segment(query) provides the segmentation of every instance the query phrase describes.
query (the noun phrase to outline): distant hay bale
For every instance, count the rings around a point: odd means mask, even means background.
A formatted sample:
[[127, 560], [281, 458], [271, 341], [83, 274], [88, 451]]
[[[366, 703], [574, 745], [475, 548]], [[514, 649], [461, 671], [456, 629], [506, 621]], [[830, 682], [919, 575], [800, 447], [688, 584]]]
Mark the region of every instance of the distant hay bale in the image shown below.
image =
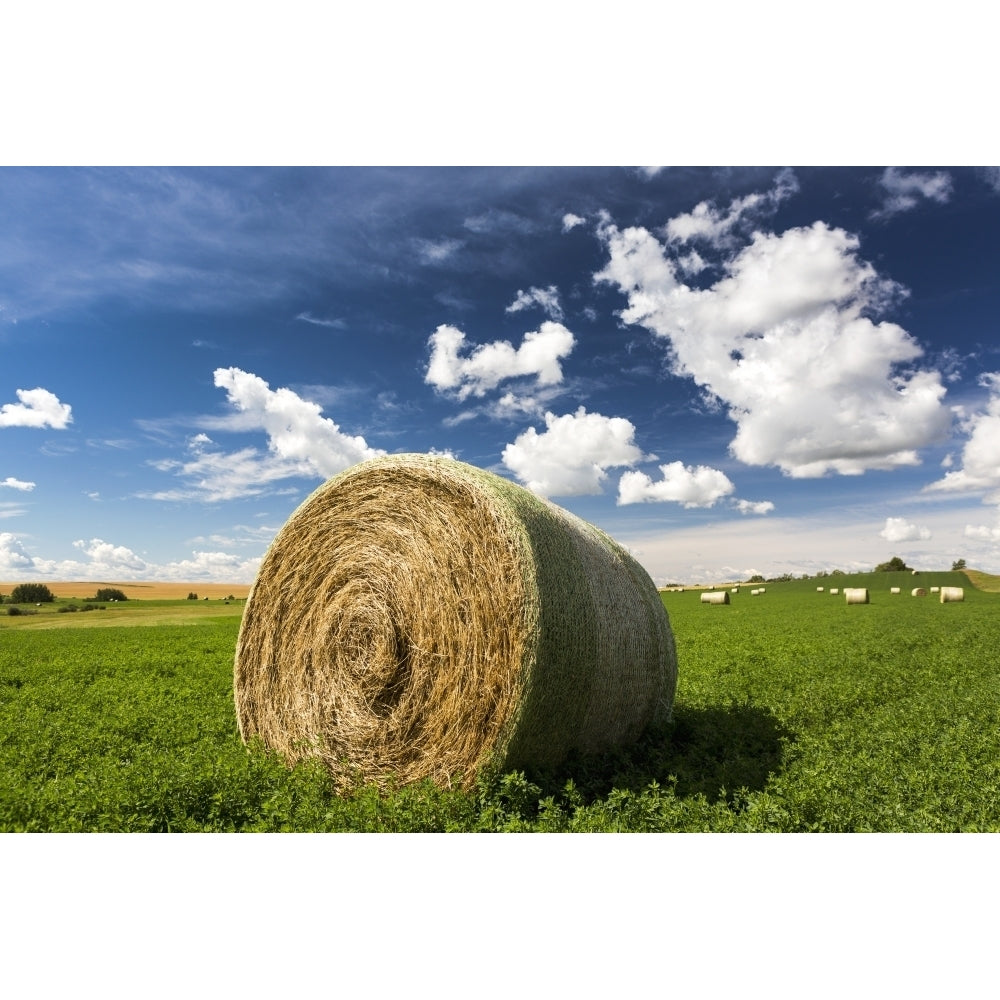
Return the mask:
[[964, 602], [964, 588], [958, 587], [952, 587], [946, 586], [940, 588], [940, 603], [960, 602]]
[[923, 597], [927, 596], [927, 590], [924, 588], [913, 588], [911, 591], [911, 597]]
[[870, 596], [867, 588], [844, 588], [845, 599], [847, 604], [870, 604]]
[[817, 588], [816, 586], [816, 591], [819, 593], [823, 593], [826, 589], [822, 586], [818, 586]]
[[468, 787], [482, 767], [517, 768], [558, 763], [572, 750], [588, 752], [634, 740], [650, 725], [670, 718], [678, 671], [673, 635], [659, 594], [646, 572], [624, 549], [597, 528], [498, 476], [440, 456], [393, 455], [356, 465], [318, 488], [292, 515], [268, 549], [248, 598], [237, 643], [234, 667], [234, 698], [240, 734], [246, 742], [257, 736], [292, 764], [311, 755], [322, 759], [342, 788], [359, 779], [387, 787], [431, 778], [442, 785], [457, 777]]
[[701, 603], [717, 605], [726, 605], [730, 604], [730, 597], [728, 592], [724, 591], [718, 591], [716, 592], [706, 592], [701, 594], [700, 599]]
[[735, 594], [739, 593], [739, 587], [732, 587], [731, 589], [731, 593]]
[[840, 591], [839, 592], [839, 588], [831, 588], [829, 592], [832, 595], [838, 595]]
[[890, 587], [890, 594], [897, 595], [901, 593], [901, 587]]
[[940, 591], [940, 587], [936, 586], [931, 586], [929, 589], [931, 594], [939, 593]]

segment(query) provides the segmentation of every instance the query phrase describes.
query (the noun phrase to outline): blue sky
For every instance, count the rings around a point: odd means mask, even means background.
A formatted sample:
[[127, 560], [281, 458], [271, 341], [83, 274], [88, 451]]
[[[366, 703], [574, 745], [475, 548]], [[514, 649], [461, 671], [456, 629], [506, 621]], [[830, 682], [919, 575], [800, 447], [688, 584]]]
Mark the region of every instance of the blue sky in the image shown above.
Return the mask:
[[1000, 170], [982, 167], [583, 168], [0, 168], [0, 580], [251, 580], [269, 541], [300, 502], [328, 476], [380, 452], [440, 451], [517, 481], [602, 527], [634, 552], [659, 584], [869, 568], [895, 554], [918, 568], [948, 568], [955, 559], [1000, 573], [1000, 256]]

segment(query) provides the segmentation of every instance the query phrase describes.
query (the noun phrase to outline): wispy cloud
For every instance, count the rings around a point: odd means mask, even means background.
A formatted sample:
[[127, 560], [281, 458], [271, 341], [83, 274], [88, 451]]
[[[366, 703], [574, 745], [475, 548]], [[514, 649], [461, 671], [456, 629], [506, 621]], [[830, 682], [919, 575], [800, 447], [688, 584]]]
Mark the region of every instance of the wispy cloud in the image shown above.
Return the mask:
[[952, 193], [952, 183], [951, 176], [942, 170], [932, 174], [915, 172], [907, 173], [897, 167], [887, 167], [881, 177], [879, 183], [885, 193], [883, 205], [869, 214], [872, 219], [884, 218], [913, 209], [924, 199], [931, 200], [941, 204], [947, 203]]
[[548, 315], [551, 320], [558, 321], [563, 320], [563, 311], [559, 301], [558, 291], [556, 285], [550, 285], [544, 289], [532, 286], [527, 292], [519, 288], [514, 302], [507, 306], [505, 312], [510, 313], [522, 311], [534, 307], [539, 307]]
[[327, 478], [358, 462], [384, 454], [383, 450], [371, 448], [361, 436], [346, 435], [332, 419], [322, 416], [321, 406], [284, 387], [272, 391], [267, 382], [254, 374], [235, 367], [215, 369], [215, 386], [225, 389], [234, 412], [212, 422], [202, 417], [202, 423], [223, 431], [263, 431], [267, 436], [267, 452], [249, 446], [230, 452], [222, 451], [204, 431], [188, 439], [188, 456], [183, 459], [161, 459], [150, 463], [160, 471], [169, 472], [183, 481], [183, 486], [157, 491], [145, 491], [135, 494], [141, 498], [168, 501], [199, 500], [205, 502], [217, 502], [274, 492], [274, 483], [289, 478]]
[[438, 240], [433, 240], [418, 238], [413, 241], [418, 260], [423, 264], [434, 265], [443, 263], [455, 255], [464, 245], [462, 241], [451, 238], [445, 238]]

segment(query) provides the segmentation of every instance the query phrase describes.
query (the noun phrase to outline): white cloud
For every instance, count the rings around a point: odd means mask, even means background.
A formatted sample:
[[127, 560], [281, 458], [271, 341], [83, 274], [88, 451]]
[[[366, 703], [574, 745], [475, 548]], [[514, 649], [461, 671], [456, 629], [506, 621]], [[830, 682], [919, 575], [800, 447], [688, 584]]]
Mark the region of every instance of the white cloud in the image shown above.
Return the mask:
[[532, 491], [543, 496], [568, 496], [600, 493], [607, 478], [607, 468], [630, 466], [646, 458], [634, 441], [635, 426], [625, 418], [604, 416], [597, 413], [588, 413], [582, 405], [575, 413], [556, 417], [549, 411], [544, 416], [546, 430], [540, 434], [532, 427], [521, 434], [503, 450], [503, 463]]
[[343, 319], [337, 318], [329, 319], [314, 316], [307, 311], [297, 314], [296, 319], [314, 325], [335, 329], [342, 330], [346, 329], [347, 325]]
[[881, 208], [871, 213], [873, 218], [885, 217], [914, 208], [923, 197], [940, 203], [947, 203], [952, 192], [952, 181], [949, 173], [941, 171], [934, 173], [904, 173], [901, 169], [894, 167], [887, 167], [879, 181], [881, 187], [885, 189], [886, 197]]
[[519, 288], [514, 302], [505, 308], [507, 313], [522, 311], [536, 305], [542, 308], [552, 321], [560, 321], [563, 317], [563, 311], [559, 302], [558, 292], [555, 285], [550, 285], [545, 290], [532, 286], [527, 293]]
[[0, 532], [0, 574], [9, 579], [10, 574], [30, 571], [33, 567], [33, 560], [17, 537], [10, 532]]
[[751, 501], [744, 499], [733, 500], [733, 504], [741, 514], [745, 514], [766, 515], [775, 509], [775, 504], [771, 501]]
[[[733, 200], [725, 212], [708, 202], [701, 202], [691, 212], [682, 214], [669, 220], [663, 230], [669, 243], [685, 243], [699, 238], [714, 246], [725, 246], [729, 244], [733, 230], [746, 218], [753, 219], [775, 209], [785, 199], [798, 192], [799, 188], [798, 182], [792, 170], [787, 168], [776, 175], [774, 188], [765, 193], [752, 193], [742, 198]], [[689, 260], [688, 269], [691, 273], [696, 273]]]
[[659, 466], [663, 478], [656, 483], [642, 471], [629, 471], [624, 473], [619, 482], [618, 505], [624, 505], [643, 502], [674, 502], [682, 504], [686, 508], [711, 507], [721, 498], [734, 492], [734, 485], [722, 471], [706, 466], [685, 466], [680, 460]]
[[993, 491], [987, 495], [984, 502], [1000, 504], [1000, 373], [985, 373], [979, 378], [980, 384], [991, 390], [984, 410], [971, 414], [960, 427], [968, 435], [961, 454], [961, 468], [947, 472], [943, 478], [928, 485], [924, 491], [959, 492]]
[[464, 245], [460, 240], [448, 238], [435, 241], [420, 239], [413, 240], [416, 249], [418, 258], [421, 263], [433, 265], [442, 263], [455, 254]]
[[250, 419], [253, 425], [267, 432], [269, 451], [282, 460], [306, 464], [316, 476], [328, 478], [359, 462], [384, 454], [383, 450], [371, 448], [362, 437], [345, 435], [333, 420], [322, 416], [320, 406], [302, 398], [288, 388], [270, 389], [268, 383], [256, 375], [232, 367], [216, 369], [214, 373], [215, 386], [226, 389], [229, 402]]
[[233, 452], [220, 451], [209, 436], [199, 432], [187, 441], [191, 457], [184, 460], [164, 459], [149, 463], [161, 471], [171, 472], [186, 482], [185, 486], [172, 489], [137, 493], [136, 497], [164, 501], [197, 500], [215, 502], [272, 492], [272, 484], [285, 478], [328, 478], [359, 462], [382, 455], [384, 451], [369, 447], [363, 437], [345, 435], [334, 421], [321, 415], [321, 407], [286, 388], [271, 390], [266, 380], [235, 367], [215, 369], [215, 386], [226, 389], [228, 400], [237, 411], [223, 420], [212, 420], [212, 425], [223, 430], [264, 431], [269, 439], [267, 453], [248, 446]]
[[78, 540], [73, 542], [74, 547], [80, 549], [91, 561], [90, 565], [93, 570], [113, 574], [123, 571], [141, 572], [147, 569], [147, 563], [129, 548], [115, 545], [98, 538], [88, 540]]
[[586, 219], [572, 213], [567, 213], [563, 216], [562, 223], [562, 232], [566, 233], [578, 226], [585, 224]]
[[78, 540], [73, 543], [85, 558], [56, 560], [32, 556], [14, 534], [0, 532], [0, 579], [27, 574], [51, 580], [141, 580], [184, 581], [209, 580], [230, 583], [252, 582], [263, 556], [243, 558], [227, 553], [194, 551], [191, 558], [159, 564], [148, 562], [129, 548], [99, 539]]
[[933, 536], [929, 528], [912, 523], [901, 517], [887, 517], [884, 528], [879, 532], [879, 536], [891, 543], [896, 543], [908, 541], [928, 540]]
[[526, 333], [520, 347], [516, 349], [506, 340], [477, 346], [467, 357], [460, 356], [465, 344], [465, 333], [451, 325], [440, 325], [428, 340], [431, 355], [424, 381], [439, 390], [451, 392], [460, 402], [472, 396], [481, 398], [505, 380], [534, 375], [538, 386], [552, 386], [562, 382], [563, 374], [559, 360], [569, 355], [575, 344], [573, 334], [561, 324], [546, 320], [538, 330]]
[[972, 539], [985, 541], [1000, 545], [1000, 525], [992, 527], [966, 525], [964, 532], [965, 536]]
[[749, 244], [725, 263], [725, 275], [711, 288], [699, 289], [683, 284], [668, 250], [643, 228], [619, 229], [608, 221], [600, 230], [610, 256], [594, 281], [615, 284], [629, 299], [621, 318], [643, 326], [669, 343], [672, 372], [692, 378], [709, 396], [724, 403], [738, 430], [729, 448], [735, 457], [750, 465], [776, 465], [792, 477], [815, 477], [831, 472], [850, 474], [918, 463], [917, 449], [944, 438], [952, 418], [941, 402], [945, 392], [938, 371], [908, 368], [923, 350], [901, 326], [868, 318], [904, 293], [897, 285], [879, 277], [871, 266], [857, 258], [858, 239], [821, 222], [777, 235], [756, 232]]
[[16, 390], [20, 403], [7, 403], [0, 406], [0, 427], [12, 427], [16, 426], [40, 428], [48, 426], [57, 429], [64, 429], [72, 420], [71, 405], [62, 403], [54, 393], [42, 388], [36, 388], [31, 390]]
[[6, 479], [0, 482], [0, 488], [6, 487], [26, 492], [33, 490], [37, 484], [29, 481], [22, 481], [9, 476]]

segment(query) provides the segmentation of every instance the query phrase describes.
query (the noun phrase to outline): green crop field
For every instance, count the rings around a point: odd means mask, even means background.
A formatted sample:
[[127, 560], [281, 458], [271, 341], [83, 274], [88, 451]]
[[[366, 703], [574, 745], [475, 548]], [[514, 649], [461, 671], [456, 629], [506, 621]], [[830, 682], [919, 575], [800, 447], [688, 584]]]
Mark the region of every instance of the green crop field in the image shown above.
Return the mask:
[[[1000, 831], [1000, 686], [996, 680], [1000, 638], [1000, 594], [974, 588], [962, 573], [887, 573], [770, 583], [759, 597], [745, 584], [727, 607], [701, 604], [698, 591], [663, 594], [678, 646], [679, 680], [673, 722], [633, 747], [596, 757], [572, 759], [551, 773], [483, 775], [471, 794], [419, 784], [385, 796], [365, 787], [338, 798], [317, 766], [289, 769], [262, 748], [245, 749], [238, 736], [232, 702], [232, 660], [243, 602], [134, 601], [85, 613], [61, 613], [67, 599], [11, 617], [0, 604], [0, 831]], [[911, 587], [964, 586], [965, 602], [941, 604], [936, 596], [910, 597]], [[849, 606], [830, 587], [869, 587], [871, 604]]]

